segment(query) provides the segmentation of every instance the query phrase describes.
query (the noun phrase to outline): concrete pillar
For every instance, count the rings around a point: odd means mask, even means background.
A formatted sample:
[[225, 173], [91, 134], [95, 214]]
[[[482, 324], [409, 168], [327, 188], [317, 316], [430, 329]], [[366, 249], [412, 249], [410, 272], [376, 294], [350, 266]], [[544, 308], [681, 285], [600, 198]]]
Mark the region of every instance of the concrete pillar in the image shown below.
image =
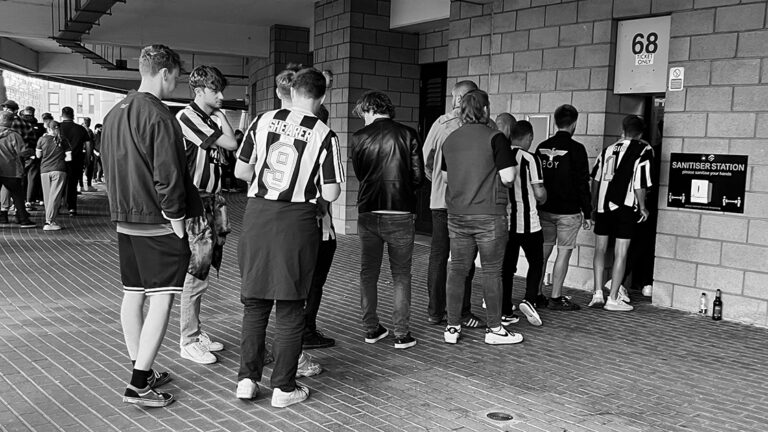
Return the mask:
[[356, 201], [358, 186], [348, 155], [350, 136], [363, 126], [363, 122], [351, 114], [357, 100], [366, 90], [375, 89], [386, 92], [392, 100], [396, 108], [396, 119], [415, 128], [418, 122], [419, 88], [418, 35], [389, 30], [390, 0], [320, 0], [315, 3], [314, 63], [317, 68], [331, 70], [335, 76], [334, 87], [326, 97], [325, 103], [330, 113], [330, 126], [339, 135], [342, 157], [346, 164], [347, 181], [342, 187], [342, 195], [332, 208], [337, 229], [341, 233], [352, 234], [357, 232], [357, 214]]
[[297, 63], [309, 66], [312, 62], [312, 55], [309, 50], [309, 29], [304, 27], [298, 27], [282, 25], [271, 25], [270, 30], [270, 53], [268, 58], [257, 59], [251, 66], [251, 98], [250, 107], [252, 116], [262, 112], [278, 108], [280, 103], [276, 96], [274, 77], [289, 63]]

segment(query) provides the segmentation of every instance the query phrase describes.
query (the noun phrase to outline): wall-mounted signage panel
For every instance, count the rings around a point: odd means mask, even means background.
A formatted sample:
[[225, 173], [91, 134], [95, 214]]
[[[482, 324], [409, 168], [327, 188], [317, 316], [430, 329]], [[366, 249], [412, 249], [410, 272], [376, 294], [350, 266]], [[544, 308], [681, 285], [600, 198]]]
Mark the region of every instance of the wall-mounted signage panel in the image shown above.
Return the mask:
[[618, 94], [649, 93], [663, 93], [666, 89], [671, 19], [670, 15], [658, 17], [622, 21], [618, 23], [614, 88], [614, 92]]
[[686, 208], [735, 213], [744, 213], [744, 205], [748, 157], [744, 155], [696, 154], [672, 153], [670, 165], [667, 201], [667, 207]]

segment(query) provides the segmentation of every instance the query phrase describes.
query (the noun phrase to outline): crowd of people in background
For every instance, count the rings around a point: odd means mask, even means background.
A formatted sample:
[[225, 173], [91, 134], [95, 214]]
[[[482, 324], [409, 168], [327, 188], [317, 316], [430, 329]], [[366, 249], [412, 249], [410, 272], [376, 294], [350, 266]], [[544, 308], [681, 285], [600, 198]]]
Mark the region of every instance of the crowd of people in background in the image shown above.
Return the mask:
[[[36, 210], [36, 206], [43, 204], [45, 217], [43, 231], [58, 231], [63, 227], [56, 221], [60, 210], [68, 211], [70, 217], [77, 216], [77, 196], [83, 192], [96, 192], [92, 182], [101, 183], [103, 179], [99, 149], [102, 124], [95, 125], [95, 131], [90, 129], [91, 119], [87, 117], [82, 118], [82, 125], [74, 122], [74, 110], [70, 107], [63, 107], [60, 114], [60, 120], [56, 121], [51, 113], [42, 114], [40, 123], [35, 116], [36, 109], [29, 105], [22, 110], [14, 100], [7, 100], [0, 105], [2, 112], [0, 119], [0, 161], [3, 165], [0, 175], [3, 187], [0, 191], [0, 224], [10, 224], [9, 212], [15, 213], [14, 221], [22, 228], [34, 228], [38, 225], [30, 219], [29, 212]], [[87, 176], [87, 184], [83, 184], [83, 174]], [[64, 201], [66, 208], [59, 207]]]
[[[7, 223], [11, 199], [21, 228], [36, 227], [27, 214], [38, 203], [45, 203], [45, 230], [57, 230], [60, 201], [72, 217], [77, 216], [77, 195], [105, 182], [112, 221], [116, 222], [123, 294], [121, 321], [132, 370], [122, 401], [148, 407], [163, 407], [175, 400], [172, 394], [156, 390], [172, 377], [152, 368], [167, 327], [174, 295], [181, 295], [180, 357], [201, 364], [213, 364], [225, 346], [203, 330], [200, 313], [211, 269], [220, 269], [229, 228], [225, 193], [246, 184], [248, 199], [237, 249], [243, 314], [236, 398], [253, 399], [258, 395], [265, 364], [275, 361], [271, 376], [272, 407], [286, 407], [307, 399], [310, 391], [296, 379], [319, 374], [323, 369], [305, 350], [332, 347], [336, 342], [316, 327], [321, 299], [337, 246], [331, 208], [346, 178], [338, 137], [329, 126], [329, 112], [323, 103], [334, 78], [332, 72], [291, 64], [275, 78], [280, 108], [258, 114], [245, 132], [233, 129], [222, 109], [227, 79], [216, 67], [201, 65], [189, 72], [189, 85], [195, 99], [174, 116], [162, 101], [174, 91], [182, 67], [179, 55], [164, 45], [145, 46], [139, 58], [141, 85], [109, 111], [103, 125], [75, 124], [71, 107], [63, 107], [59, 122], [46, 112], [38, 124], [31, 106], [21, 111], [14, 101], [6, 101], [0, 114], [0, 182], [2, 186], [0, 223]], [[642, 138], [645, 126], [641, 117], [626, 116], [621, 139], [601, 151], [591, 169], [584, 145], [572, 138], [580, 115], [575, 107], [562, 104], [553, 114], [557, 131], [552, 137], [535, 137], [532, 124], [503, 112], [492, 121], [488, 94], [471, 81], [458, 81], [451, 90], [451, 109], [433, 123], [423, 143], [416, 130], [396, 120], [396, 107], [385, 92], [365, 91], [353, 110], [365, 124], [349, 138], [349, 157], [359, 184], [357, 224], [361, 247], [360, 296], [363, 342], [375, 344], [391, 335], [377, 313], [380, 270], [386, 244], [392, 276], [394, 349], [410, 349], [418, 343], [411, 331], [411, 284], [418, 188], [429, 187], [433, 230], [427, 278], [427, 323], [444, 327], [443, 342], [457, 345], [468, 329], [485, 328], [484, 342], [493, 345], [518, 344], [525, 338], [510, 327], [524, 317], [533, 327], [544, 324], [538, 309], [573, 311], [581, 307], [562, 290], [579, 231], [595, 229], [593, 296], [588, 306], [613, 311], [632, 311], [625, 283], [629, 245], [640, 225], [650, 217], [645, 194], [653, 186], [654, 150]], [[520, 248], [528, 265], [522, 301], [514, 302], [513, 295]], [[603, 293], [608, 246], [615, 239], [609, 296]], [[472, 313], [472, 287], [482, 290], [484, 318]], [[550, 294], [544, 294], [546, 265], [556, 246]], [[267, 327], [273, 307], [276, 311], [272, 350], [267, 349]], [[632, 275], [643, 282], [650, 276]]]

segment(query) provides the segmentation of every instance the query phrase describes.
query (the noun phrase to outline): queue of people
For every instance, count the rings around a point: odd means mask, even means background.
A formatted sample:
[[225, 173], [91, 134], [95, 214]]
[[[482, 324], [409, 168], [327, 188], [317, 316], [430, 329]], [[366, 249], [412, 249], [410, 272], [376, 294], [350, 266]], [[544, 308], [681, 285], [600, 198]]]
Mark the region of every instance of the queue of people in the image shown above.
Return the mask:
[[[0, 177], [5, 178], [0, 193], [0, 224], [10, 224], [9, 212], [15, 211], [15, 221], [22, 228], [34, 228], [38, 225], [31, 220], [29, 212], [36, 210], [36, 205], [45, 205], [44, 231], [59, 231], [62, 227], [57, 221], [61, 202], [65, 203], [70, 217], [77, 216], [77, 195], [83, 192], [95, 192], [92, 181], [101, 179], [101, 167], [98, 148], [99, 144], [101, 125], [97, 123], [95, 132], [90, 129], [91, 119], [86, 116], [79, 125], [74, 122], [74, 110], [70, 107], [62, 107], [60, 121], [55, 121], [52, 113], [43, 113], [41, 123], [35, 118], [35, 108], [30, 106], [21, 109], [15, 101], [8, 100], [1, 104], [2, 111], [0, 145], [1, 162], [6, 168], [0, 171]], [[87, 186], [83, 185], [83, 173], [87, 175]]]
[[[178, 54], [164, 45], [150, 45], [140, 52], [141, 85], [108, 113], [95, 150], [103, 166], [112, 221], [116, 221], [123, 293], [121, 321], [132, 370], [122, 401], [152, 408], [173, 403], [174, 395], [157, 389], [172, 379], [169, 373], [152, 369], [166, 330], [174, 295], [181, 294], [180, 357], [201, 364], [213, 364], [224, 345], [203, 330], [200, 311], [211, 268], [219, 269], [229, 228], [222, 186], [227, 171], [248, 184], [248, 199], [237, 249], [243, 311], [236, 398], [249, 400], [258, 396], [265, 365], [273, 360], [271, 405], [283, 408], [308, 399], [311, 390], [296, 379], [323, 372], [306, 350], [331, 347], [336, 343], [316, 327], [322, 292], [337, 247], [330, 204], [338, 198], [346, 177], [338, 137], [328, 125], [328, 111], [323, 104], [333, 74], [294, 64], [276, 76], [276, 92], [281, 108], [259, 114], [239, 137], [221, 110], [226, 79], [217, 68], [201, 65], [190, 72], [189, 84], [195, 100], [174, 116], [161, 101], [173, 92], [182, 66]], [[625, 118], [623, 139], [603, 150], [591, 171], [584, 146], [572, 138], [579, 117], [575, 106], [563, 105], [554, 112], [557, 133], [530, 151], [535, 138], [532, 124], [504, 112], [491, 121], [489, 96], [472, 81], [459, 81], [452, 90], [452, 109], [434, 123], [423, 144], [414, 129], [396, 121], [396, 108], [385, 92], [366, 91], [353, 109], [365, 125], [350, 137], [350, 157], [358, 183], [358, 228], [361, 245], [360, 294], [362, 343], [381, 343], [394, 331], [394, 349], [410, 349], [418, 344], [411, 328], [411, 271], [415, 234], [416, 190], [431, 183], [431, 204], [434, 228], [428, 275], [428, 323], [444, 326], [443, 342], [456, 345], [472, 328], [485, 328], [484, 342], [493, 345], [519, 344], [525, 337], [510, 326], [519, 322], [518, 311], [535, 327], [543, 324], [537, 309], [576, 310], [580, 307], [561, 290], [579, 230], [594, 228], [597, 236], [593, 305], [612, 312], [633, 310], [621, 282], [634, 226], [648, 218], [644, 193], [651, 185], [652, 149], [641, 137], [644, 126], [639, 116]], [[63, 125], [52, 121], [36, 157], [43, 159], [83, 153], [61, 138]], [[380, 270], [386, 244], [392, 273], [393, 307], [391, 322], [377, 314]], [[529, 262], [523, 299], [515, 305], [512, 293], [520, 248]], [[605, 258], [610, 238], [616, 238], [611, 289], [606, 299], [603, 293]], [[58, 161], [44, 164], [50, 190], [61, 189], [66, 174]], [[556, 245], [558, 249], [550, 296], [543, 294], [546, 261]], [[473, 285], [483, 293], [485, 317], [473, 315], [470, 300]], [[275, 308], [272, 350], [267, 350], [267, 325]], [[14, 146], [23, 152], [24, 143], [15, 137]], [[12, 119], [4, 113], [0, 125]]]

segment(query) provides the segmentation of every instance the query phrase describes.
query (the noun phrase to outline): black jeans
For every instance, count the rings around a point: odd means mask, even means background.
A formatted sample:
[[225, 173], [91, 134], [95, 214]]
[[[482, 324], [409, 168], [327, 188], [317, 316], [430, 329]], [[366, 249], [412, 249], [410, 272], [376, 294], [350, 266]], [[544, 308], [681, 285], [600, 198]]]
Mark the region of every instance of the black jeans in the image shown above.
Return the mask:
[[502, 305], [502, 315], [508, 315], [512, 313], [512, 295], [514, 278], [517, 268], [517, 263], [520, 249], [522, 246], [528, 265], [528, 269], [526, 277], [526, 289], [524, 299], [532, 303], [535, 302], [543, 270], [543, 231], [540, 230], [536, 232], [523, 234], [510, 231], [505, 253], [502, 271], [502, 284], [503, 288]]
[[42, 188], [40, 174], [40, 163], [39, 159], [32, 159], [25, 162], [25, 166], [24, 168], [26, 179], [26, 202], [34, 202], [37, 198], [42, 197]]
[[323, 287], [327, 279], [333, 260], [337, 246], [336, 238], [320, 242], [317, 261], [312, 281], [306, 302], [305, 311], [305, 319], [304, 336], [312, 335], [317, 329], [316, 321], [323, 293]]
[[84, 157], [76, 158], [73, 157], [73, 160], [67, 163], [67, 183], [65, 191], [66, 191], [66, 202], [68, 210], [77, 212], [77, 189], [78, 183], [82, 184]]
[[15, 177], [0, 177], [0, 185], [6, 187], [13, 202], [16, 208], [16, 218], [19, 223], [24, 222], [29, 220], [29, 215], [25, 207], [24, 190], [23, 192], [21, 178]]
[[241, 361], [238, 376], [238, 380], [249, 378], [257, 382], [261, 379], [264, 365], [266, 330], [273, 306], [276, 304], [276, 313], [275, 336], [273, 340], [272, 347], [275, 363], [271, 377], [271, 388], [278, 388], [286, 392], [293, 392], [297, 386], [295, 377], [302, 348], [302, 333], [304, 326], [304, 300], [279, 300], [248, 298], [240, 297], [244, 307], [241, 341]]
[[404, 337], [409, 331], [411, 292], [411, 271], [415, 232], [415, 214], [380, 214], [368, 212], [359, 214], [358, 221], [358, 233], [361, 243], [361, 262], [360, 283], [362, 319], [367, 331], [377, 330], [379, 323], [379, 318], [377, 314], [378, 296], [378, 283], [383, 255], [383, 247], [386, 242], [393, 282], [393, 313], [394, 333], [396, 337]]
[[[427, 280], [427, 284], [429, 300], [428, 305], [428, 314], [431, 319], [442, 319], [446, 312], [446, 300], [447, 266], [450, 250], [450, 242], [448, 228], [448, 219], [447, 210], [432, 210], [432, 235]], [[468, 319], [471, 315], [471, 304], [472, 282], [475, 271], [474, 261], [465, 282], [465, 288], [461, 312], [462, 320]]]

